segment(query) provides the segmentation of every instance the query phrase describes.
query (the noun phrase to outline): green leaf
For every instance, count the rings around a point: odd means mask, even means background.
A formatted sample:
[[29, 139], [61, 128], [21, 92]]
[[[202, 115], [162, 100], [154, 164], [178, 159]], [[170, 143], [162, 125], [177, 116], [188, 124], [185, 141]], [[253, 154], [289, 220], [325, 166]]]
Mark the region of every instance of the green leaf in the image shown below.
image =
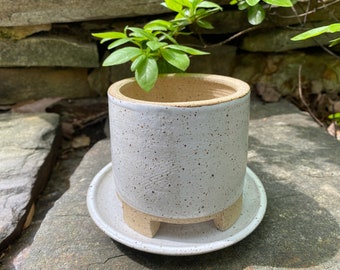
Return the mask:
[[250, 6], [248, 9], [248, 20], [250, 24], [254, 25], [258, 25], [258, 24], [262, 23], [265, 18], [265, 12], [263, 8], [260, 4], [258, 4], [254, 6]]
[[196, 23], [199, 27], [206, 29], [212, 29], [214, 28], [212, 24], [210, 22], [203, 20], [197, 20]]
[[166, 46], [167, 45], [169, 44], [165, 42], [160, 42], [156, 40], [154, 41], [149, 41], [146, 43], [149, 48], [153, 51], [155, 51], [162, 47]]
[[136, 72], [135, 71], [138, 67], [138, 66], [142, 64], [142, 62], [148, 57], [144, 54], [143, 54], [139, 56], [132, 62], [132, 63], [130, 68], [132, 72]]
[[104, 60], [103, 65], [104, 66], [110, 66], [122, 64], [127, 62], [135, 58], [143, 53], [144, 52], [140, 49], [135, 47], [126, 47], [117, 50], [112, 53]]
[[172, 10], [176, 12], [181, 12], [183, 7], [183, 6], [175, 0], [166, 0], [160, 4], [166, 7], [171, 10]]
[[223, 10], [222, 7], [215, 3], [210, 1], [204, 1], [200, 3], [196, 6], [199, 8], [205, 8], [207, 9], [214, 8], [222, 11]]
[[263, 2], [264, 2], [271, 5], [283, 7], [292, 7], [293, 5], [291, 1], [289, 0], [263, 0]]
[[175, 38], [168, 34], [164, 32], [164, 33], [161, 34], [165, 37], [165, 38], [161, 40], [164, 40], [166, 38], [167, 39], [172, 42], [172, 43], [177, 44], [177, 42]]
[[131, 41], [131, 39], [129, 38], [121, 38], [123, 39], [119, 39], [113, 42], [107, 47], [109, 50], [115, 48], [119, 46], [127, 43]]
[[328, 27], [328, 29], [329, 33], [333, 33], [338, 32], [340, 31], [340, 23], [333, 23], [335, 24], [330, 24]]
[[190, 60], [186, 53], [176, 50], [170, 48], [168, 49], [162, 49], [161, 52], [163, 58], [170, 64], [183, 71], [184, 71], [188, 68], [190, 64]]
[[242, 1], [238, 2], [238, 9], [240, 10], [244, 10], [248, 8], [249, 8], [249, 6], [247, 2], [245, 1]]
[[175, 50], [182, 51], [189, 54], [194, 55], [206, 55], [210, 53], [206, 52], [192, 48], [187, 46], [181, 45], [169, 45], [167, 46], [166, 47], [166, 48], [170, 48]]
[[330, 41], [329, 47], [330, 46], [331, 47], [336, 45], [340, 43], [340, 38], [336, 38], [336, 39]]
[[330, 114], [328, 117], [328, 119], [332, 119], [332, 120], [336, 119], [340, 119], [340, 112], [334, 114]]
[[112, 38], [103, 38], [100, 42], [100, 44], [102, 44], [108, 41], [112, 40]]
[[141, 38], [145, 38], [150, 40], [154, 40], [156, 37], [151, 33], [140, 28], [136, 27], [129, 27], [128, 30], [132, 31], [131, 36], [139, 37]]
[[104, 32], [100, 33], [92, 33], [92, 36], [99, 38], [105, 39], [104, 38], [109, 40], [110, 39], [117, 39], [124, 38], [127, 36], [124, 33], [120, 32]]
[[155, 83], [156, 83], [158, 76], [158, 70], [157, 61], [153, 58], [148, 58], [146, 57], [141, 61], [137, 67], [135, 72], [135, 76], [136, 80], [139, 85], [144, 91], [148, 92], [153, 88]]
[[260, 2], [260, 0], [246, 0], [247, 4], [250, 6], [254, 6]]
[[174, 0], [184, 6], [188, 7], [189, 8], [193, 8], [195, 4], [196, 5], [197, 5], [199, 1], [200, 2], [203, 0]]
[[331, 33], [340, 32], [340, 23], [334, 23], [336, 24], [332, 24], [325, 26], [314, 28], [310, 30], [304, 32], [291, 38], [291, 40], [296, 41], [300, 40], [304, 40], [310, 38], [326, 33]]
[[154, 31], [164, 31], [168, 30], [172, 27], [172, 23], [171, 22], [159, 19], [158, 20], [154, 20], [144, 25], [144, 29]]
[[182, 72], [182, 71], [170, 64], [164, 59], [162, 58], [160, 58], [157, 62], [159, 74], [172, 73], [178, 73]]

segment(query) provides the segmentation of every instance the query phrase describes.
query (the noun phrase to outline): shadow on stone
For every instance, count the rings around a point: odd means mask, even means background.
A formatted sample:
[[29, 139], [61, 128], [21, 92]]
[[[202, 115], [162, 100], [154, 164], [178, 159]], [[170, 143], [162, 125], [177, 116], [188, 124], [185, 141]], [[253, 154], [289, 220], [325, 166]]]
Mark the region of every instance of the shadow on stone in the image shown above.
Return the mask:
[[[249, 266], [292, 267], [299, 268], [316, 266], [335, 256], [338, 250], [339, 244], [337, 237], [339, 230], [339, 225], [333, 216], [324, 208], [319, 206], [316, 201], [300, 192], [296, 191], [293, 184], [285, 185], [276, 180], [273, 174], [263, 182], [268, 194], [268, 207], [264, 219], [258, 228], [249, 236], [237, 244], [222, 250], [199, 256], [175, 257], [150, 254], [134, 250], [118, 243], [117, 246], [124, 254], [137, 263], [151, 269], [193, 269], [225, 269], [226, 265], [230, 269], [242, 269]], [[252, 167], [256, 167], [256, 164], [248, 164]], [[113, 260], [112, 262], [115, 266], [117, 262]], [[111, 265], [107, 262], [107, 266]]]
[[[264, 184], [268, 199], [268, 205], [265, 217], [259, 227], [250, 235], [239, 243], [225, 249], [208, 254], [198, 256], [174, 257], [149, 254], [131, 249], [117, 243], [118, 248], [135, 263], [153, 269], [212, 269], [242, 269], [253, 266], [304, 268], [313, 267], [329, 261], [337, 254], [339, 247], [339, 225], [336, 219], [328, 209], [337, 209], [336, 202], [321, 188], [326, 184], [332, 187], [338, 176], [334, 171], [339, 164], [336, 159], [336, 149], [339, 145], [320, 138], [328, 134], [320, 132], [319, 128], [302, 123], [302, 127], [294, 124], [273, 126], [276, 130], [272, 135], [268, 132], [260, 135], [270, 138], [261, 140], [254, 136], [249, 136], [250, 154], [248, 166], [255, 172]], [[286, 139], [280, 141], [280, 136], [286, 137], [291, 135], [295, 138], [293, 143]], [[308, 117], [300, 117], [299, 121], [310, 121]], [[257, 127], [261, 131], [261, 126], [258, 122]], [[275, 122], [280, 123], [279, 117]], [[275, 138], [277, 132], [281, 134]], [[112, 264], [116, 265], [113, 259]], [[301, 139], [301, 143], [297, 142]]]

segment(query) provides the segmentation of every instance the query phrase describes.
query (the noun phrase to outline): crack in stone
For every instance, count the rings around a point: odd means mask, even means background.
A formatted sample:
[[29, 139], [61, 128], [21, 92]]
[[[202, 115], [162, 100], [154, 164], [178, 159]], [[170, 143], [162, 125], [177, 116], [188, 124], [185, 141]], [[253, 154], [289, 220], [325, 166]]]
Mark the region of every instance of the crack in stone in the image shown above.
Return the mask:
[[104, 265], [111, 260], [118, 259], [116, 258], [126, 257], [126, 255], [125, 254], [122, 254], [118, 255], [109, 257], [103, 262], [98, 262], [89, 264], [87, 267], [88, 270], [90, 269], [90, 267], [97, 265]]

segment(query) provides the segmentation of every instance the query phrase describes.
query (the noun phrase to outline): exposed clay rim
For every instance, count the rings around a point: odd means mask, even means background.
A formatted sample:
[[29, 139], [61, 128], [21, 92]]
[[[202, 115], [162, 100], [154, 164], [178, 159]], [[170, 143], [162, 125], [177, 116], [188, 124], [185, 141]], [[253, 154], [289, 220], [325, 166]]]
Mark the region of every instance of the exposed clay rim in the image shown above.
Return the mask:
[[160, 75], [153, 89], [148, 93], [142, 90], [137, 84], [134, 78], [130, 78], [119, 81], [111, 85], [108, 91], [108, 94], [117, 99], [131, 102], [157, 105], [181, 107], [192, 107], [216, 104], [240, 98], [248, 94], [250, 90], [249, 85], [241, 80], [226, 76], [205, 74], [194, 74], [184, 73], [182, 74], [174, 74]]

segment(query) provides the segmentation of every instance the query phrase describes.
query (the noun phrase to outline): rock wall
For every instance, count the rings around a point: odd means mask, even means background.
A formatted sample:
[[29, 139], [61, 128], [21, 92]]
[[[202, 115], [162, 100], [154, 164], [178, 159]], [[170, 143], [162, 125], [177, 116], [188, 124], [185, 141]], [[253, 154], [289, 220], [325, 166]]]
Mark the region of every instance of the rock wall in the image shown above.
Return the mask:
[[[52, 1], [21, 0], [17, 1], [3, 0], [0, 15], [0, 105], [7, 105], [30, 99], [38, 99], [44, 97], [78, 98], [105, 95], [107, 87], [115, 81], [132, 75], [128, 66], [106, 68], [99, 66], [106, 53], [104, 47], [91, 37], [91, 32], [110, 30], [122, 30], [125, 25], [142, 25], [153, 15], [168, 17], [167, 10], [159, 5], [162, 0], [105, 1], [98, 5], [98, 1], [90, 0]], [[260, 94], [272, 89], [277, 94], [266, 99], [271, 101], [296, 92], [297, 88], [299, 66], [302, 65], [302, 74], [303, 86], [313, 93], [326, 92], [339, 97], [340, 89], [340, 67], [339, 60], [319, 47], [335, 36], [333, 35], [303, 42], [293, 42], [289, 39], [300, 31], [296, 26], [312, 27], [335, 21], [340, 17], [340, 5], [326, 0], [327, 7], [309, 6], [302, 1], [295, 12], [302, 14], [308, 9], [317, 11], [298, 17], [291, 9], [273, 9], [269, 11], [267, 20], [259, 27], [251, 28], [246, 19], [246, 14], [226, 5], [224, 12], [220, 13], [211, 20], [216, 28], [210, 32], [200, 32], [208, 44], [221, 41], [243, 31], [244, 34], [221, 46], [206, 48], [211, 52], [210, 56], [192, 58], [191, 72], [214, 73], [238, 77], [252, 84]], [[197, 42], [198, 39], [192, 38], [188, 42]], [[332, 48], [333, 52], [340, 48]], [[216, 1], [222, 4], [226, 1]]]

